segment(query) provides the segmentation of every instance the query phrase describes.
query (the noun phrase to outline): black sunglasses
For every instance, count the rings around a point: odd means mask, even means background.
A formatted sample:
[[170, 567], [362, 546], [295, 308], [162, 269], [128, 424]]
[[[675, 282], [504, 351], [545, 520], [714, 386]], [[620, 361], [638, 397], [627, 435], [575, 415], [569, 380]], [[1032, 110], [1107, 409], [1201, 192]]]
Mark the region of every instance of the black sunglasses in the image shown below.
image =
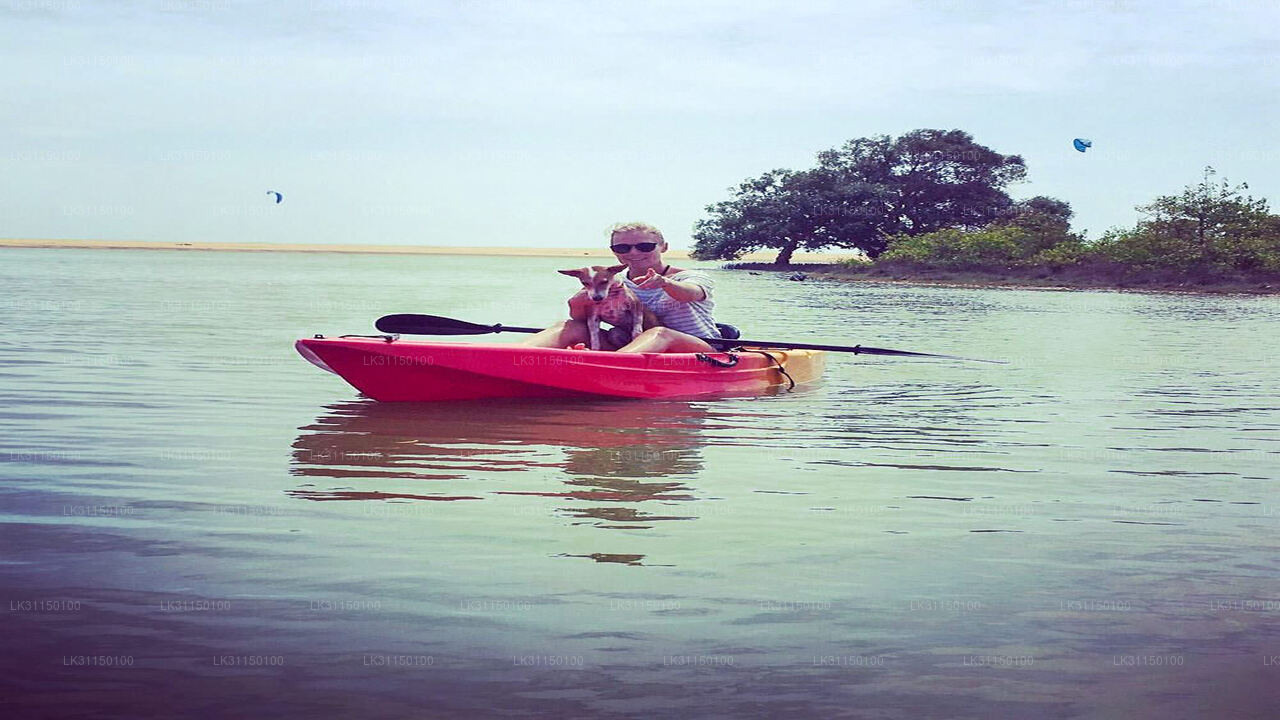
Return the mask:
[[633, 244], [624, 243], [616, 244], [611, 246], [612, 251], [618, 254], [625, 254], [631, 251], [633, 247], [642, 252], [650, 252], [654, 250], [658, 244], [653, 242], [644, 242]]

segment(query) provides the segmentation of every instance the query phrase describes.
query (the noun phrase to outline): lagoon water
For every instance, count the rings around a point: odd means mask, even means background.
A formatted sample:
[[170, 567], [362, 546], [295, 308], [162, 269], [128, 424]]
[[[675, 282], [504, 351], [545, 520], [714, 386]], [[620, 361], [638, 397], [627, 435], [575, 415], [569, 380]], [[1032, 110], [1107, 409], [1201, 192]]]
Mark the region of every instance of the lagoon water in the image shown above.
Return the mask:
[[859, 717], [876, 718], [1273, 717], [1280, 706], [1280, 495], [1280, 298], [972, 289], [816, 282], [717, 270], [720, 317], [753, 338], [856, 344], [1004, 359], [1008, 365], [832, 355], [824, 381], [786, 395], [687, 402], [377, 404], [296, 356], [291, 341], [312, 334], [369, 333], [377, 315], [415, 311], [518, 326], [550, 323], [574, 288], [557, 259], [150, 251], [4, 250], [0, 261], [0, 593], [5, 625], [0, 677], [7, 717]]

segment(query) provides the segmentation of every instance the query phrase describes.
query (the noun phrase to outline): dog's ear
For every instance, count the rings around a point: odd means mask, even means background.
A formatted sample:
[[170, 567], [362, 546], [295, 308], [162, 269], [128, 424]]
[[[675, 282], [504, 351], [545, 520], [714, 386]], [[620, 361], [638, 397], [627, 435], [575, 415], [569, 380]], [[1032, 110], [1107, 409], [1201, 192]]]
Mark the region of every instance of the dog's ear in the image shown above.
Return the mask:
[[584, 281], [590, 276], [590, 271], [586, 267], [582, 268], [569, 270], [559, 270], [558, 273], [578, 278]]
[[612, 274], [616, 274], [622, 271], [628, 267], [626, 264], [618, 264], [620, 265], [611, 266], [606, 269]]

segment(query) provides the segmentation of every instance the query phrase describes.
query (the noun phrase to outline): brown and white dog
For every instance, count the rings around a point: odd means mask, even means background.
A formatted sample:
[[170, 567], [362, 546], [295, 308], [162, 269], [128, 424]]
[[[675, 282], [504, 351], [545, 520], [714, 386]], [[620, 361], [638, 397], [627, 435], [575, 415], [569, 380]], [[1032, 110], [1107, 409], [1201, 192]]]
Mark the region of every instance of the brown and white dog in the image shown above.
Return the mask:
[[585, 296], [590, 303], [587, 324], [591, 350], [601, 350], [600, 322], [603, 321], [629, 334], [625, 341], [613, 343], [620, 347], [639, 335], [643, 330], [660, 325], [656, 317], [622, 281], [618, 274], [626, 269], [628, 265], [595, 266], [557, 272], [578, 278], [584, 287], [577, 296]]

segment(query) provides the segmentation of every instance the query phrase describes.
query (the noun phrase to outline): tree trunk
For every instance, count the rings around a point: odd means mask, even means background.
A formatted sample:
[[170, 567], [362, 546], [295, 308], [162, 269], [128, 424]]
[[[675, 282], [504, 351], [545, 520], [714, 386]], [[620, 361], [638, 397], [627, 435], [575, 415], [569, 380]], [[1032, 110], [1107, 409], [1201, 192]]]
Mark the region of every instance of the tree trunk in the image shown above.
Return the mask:
[[796, 238], [787, 238], [786, 242], [776, 259], [774, 264], [780, 266], [785, 266], [790, 265], [792, 257], [800, 243], [800, 239]]

